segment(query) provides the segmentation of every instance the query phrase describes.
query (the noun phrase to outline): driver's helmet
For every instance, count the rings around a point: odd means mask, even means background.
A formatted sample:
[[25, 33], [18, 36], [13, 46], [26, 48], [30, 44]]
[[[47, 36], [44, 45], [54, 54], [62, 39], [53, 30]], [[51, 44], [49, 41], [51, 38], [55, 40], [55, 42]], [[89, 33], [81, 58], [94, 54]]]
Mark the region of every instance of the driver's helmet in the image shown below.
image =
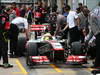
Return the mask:
[[52, 40], [53, 39], [51, 34], [50, 33], [46, 33], [45, 35], [44, 33], [44, 37], [43, 40]]

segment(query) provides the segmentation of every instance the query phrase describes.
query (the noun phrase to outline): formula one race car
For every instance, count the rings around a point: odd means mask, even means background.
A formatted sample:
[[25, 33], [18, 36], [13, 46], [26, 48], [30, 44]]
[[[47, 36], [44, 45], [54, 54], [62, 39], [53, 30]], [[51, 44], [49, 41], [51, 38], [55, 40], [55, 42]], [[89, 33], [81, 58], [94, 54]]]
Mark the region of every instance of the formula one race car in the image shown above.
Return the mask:
[[69, 63], [78, 64], [82, 64], [87, 62], [87, 59], [85, 54], [85, 52], [86, 54], [85, 49], [83, 49], [81, 44], [78, 42], [74, 42], [72, 43], [72, 47], [69, 49], [65, 47], [65, 41], [63, 41], [53, 36], [49, 33], [45, 33], [44, 34], [45, 30], [50, 29], [49, 26], [50, 25], [31, 25], [30, 32], [30, 38], [28, 42], [27, 40], [26, 47], [27, 51], [26, 54], [27, 52], [26, 57], [26, 64], [29, 66], [34, 66], [34, 64], [49, 64], [51, 62], [55, 63], [56, 61], [56, 63], [59, 62], [69, 64]]
[[[58, 40], [49, 33], [46, 33], [41, 36], [38, 36], [38, 34], [35, 34], [37, 35], [36, 40], [34, 36], [35, 36], [35, 35], [33, 35], [39, 31], [41, 31], [42, 34], [42, 31], [46, 30], [46, 27], [48, 27], [48, 25], [32, 25], [31, 32], [31, 36], [30, 34], [31, 37], [29, 41], [28, 41], [26, 46], [27, 50], [26, 63], [28, 66], [32, 66], [33, 64], [42, 63], [47, 63], [59, 61], [64, 61], [65, 60], [64, 55], [64, 49], [61, 43], [59, 42], [58, 41]], [[35, 31], [37, 32], [34, 32]]]

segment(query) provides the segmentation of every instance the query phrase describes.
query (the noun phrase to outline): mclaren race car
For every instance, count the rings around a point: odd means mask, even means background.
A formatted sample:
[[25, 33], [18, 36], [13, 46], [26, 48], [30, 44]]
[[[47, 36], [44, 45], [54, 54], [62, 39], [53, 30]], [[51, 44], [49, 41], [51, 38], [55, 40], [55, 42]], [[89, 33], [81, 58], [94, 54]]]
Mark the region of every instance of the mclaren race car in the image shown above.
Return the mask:
[[48, 31], [47, 33], [44, 32], [50, 30], [50, 26], [48, 25], [31, 25], [29, 35], [30, 37], [28, 41], [27, 41], [25, 46], [26, 50], [26, 64], [29, 66], [34, 66], [34, 64], [49, 64], [51, 62], [55, 63], [56, 62], [62, 62], [67, 64], [69, 63], [73, 63], [84, 64], [82, 63], [87, 62], [87, 60], [84, 49], [80, 48], [82, 47], [80, 43], [78, 42], [74, 42], [72, 46], [73, 47], [69, 49], [67, 48], [66, 48], [65, 44], [66, 42], [57, 38], [56, 37], [51, 35]]

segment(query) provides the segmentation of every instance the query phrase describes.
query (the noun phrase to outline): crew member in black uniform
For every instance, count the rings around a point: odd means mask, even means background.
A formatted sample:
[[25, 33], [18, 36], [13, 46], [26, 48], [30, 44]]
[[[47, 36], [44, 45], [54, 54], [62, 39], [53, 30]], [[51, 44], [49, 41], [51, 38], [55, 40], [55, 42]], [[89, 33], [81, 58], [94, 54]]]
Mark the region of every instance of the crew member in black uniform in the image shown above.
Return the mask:
[[7, 9], [5, 12], [2, 5], [0, 8], [1, 9], [0, 12], [0, 60], [2, 56], [3, 60], [3, 63], [2, 67], [6, 68], [13, 67], [13, 65], [9, 64], [8, 59], [8, 39], [7, 41], [8, 37], [9, 30], [10, 28], [9, 29], [10, 26], [9, 19], [10, 9]]

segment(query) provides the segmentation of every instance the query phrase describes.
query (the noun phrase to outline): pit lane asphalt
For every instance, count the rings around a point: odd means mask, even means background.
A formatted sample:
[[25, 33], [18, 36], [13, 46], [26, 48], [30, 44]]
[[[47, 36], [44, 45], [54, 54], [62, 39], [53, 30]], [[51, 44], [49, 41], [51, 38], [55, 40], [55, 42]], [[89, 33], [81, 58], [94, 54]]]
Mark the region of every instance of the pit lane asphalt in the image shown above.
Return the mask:
[[[9, 68], [5, 69], [1, 67], [0, 68], [0, 75], [92, 75], [91, 72], [91, 70], [94, 70], [91, 68], [87, 68], [93, 64], [89, 63], [91, 64], [79, 65], [71, 65], [59, 64], [55, 64], [41, 65], [37, 65], [32, 68], [27, 67], [25, 62], [25, 58], [23, 57], [19, 58], [9, 58], [9, 62], [15, 66], [13, 68]], [[0, 61], [1, 64], [3, 62], [1, 61]]]

